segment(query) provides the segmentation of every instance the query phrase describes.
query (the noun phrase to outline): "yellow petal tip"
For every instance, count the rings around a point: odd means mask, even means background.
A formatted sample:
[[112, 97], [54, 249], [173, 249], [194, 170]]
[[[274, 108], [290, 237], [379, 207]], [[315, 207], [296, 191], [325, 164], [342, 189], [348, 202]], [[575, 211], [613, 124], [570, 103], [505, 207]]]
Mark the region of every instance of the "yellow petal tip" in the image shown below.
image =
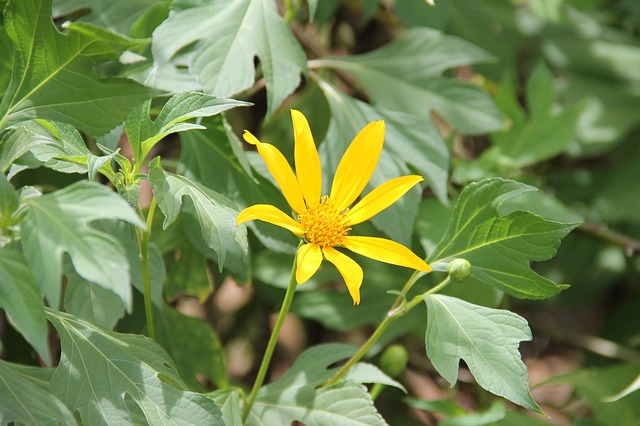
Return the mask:
[[254, 145], [256, 145], [260, 144], [260, 141], [249, 131], [244, 129], [243, 138], [247, 143]]

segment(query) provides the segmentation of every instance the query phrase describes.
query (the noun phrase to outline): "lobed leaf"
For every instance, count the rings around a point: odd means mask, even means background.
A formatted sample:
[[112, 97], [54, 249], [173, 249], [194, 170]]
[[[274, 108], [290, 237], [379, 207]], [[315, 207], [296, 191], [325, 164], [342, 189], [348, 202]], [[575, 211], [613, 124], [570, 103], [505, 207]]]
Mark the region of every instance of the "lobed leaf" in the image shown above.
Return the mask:
[[469, 185], [463, 190], [454, 208], [450, 222], [445, 235], [428, 259], [434, 270], [444, 270], [449, 262], [455, 258], [464, 258], [472, 264], [472, 275], [466, 285], [473, 285], [479, 282], [492, 286], [516, 297], [539, 299], [549, 297], [561, 291], [567, 285], [559, 285], [539, 275], [530, 268], [529, 262], [546, 260], [554, 256], [561, 241], [578, 223], [548, 221], [541, 217], [525, 211], [516, 211], [506, 216], [500, 216], [498, 209], [506, 200], [528, 191], [536, 189], [521, 183], [497, 178], [490, 178]]
[[428, 319], [425, 340], [427, 355], [440, 374], [453, 386], [457, 381], [459, 361], [464, 360], [480, 386], [493, 393], [531, 410], [542, 412], [530, 394], [527, 382], [527, 370], [517, 350], [520, 341], [531, 340], [532, 335], [525, 319], [512, 312], [477, 306], [456, 298], [442, 295], [425, 295], [424, 299], [427, 305]]
[[95, 71], [96, 66], [107, 61], [118, 59], [120, 53], [135, 44], [131, 40], [111, 32], [87, 24], [77, 23], [68, 25], [66, 34], [61, 34], [53, 25], [51, 18], [51, 0], [23, 0], [9, 2], [5, 10], [6, 29], [14, 45], [14, 59], [11, 81], [0, 104], [0, 131], [19, 122], [37, 117], [66, 122], [90, 134], [103, 134], [122, 121], [131, 107], [152, 95], [154, 91], [129, 80], [117, 78], [99, 78]]
[[231, 96], [254, 85], [255, 75], [254, 57], [258, 56], [267, 87], [267, 116], [271, 115], [284, 99], [296, 89], [301, 80], [301, 73], [306, 73], [306, 58], [302, 49], [278, 12], [276, 3], [269, 0], [225, 0], [214, 3], [194, 5], [186, 1], [176, 2], [172, 5], [174, 12], [153, 34], [153, 51], [157, 74], [170, 73], [180, 64], [173, 59], [181, 59], [178, 54], [184, 49], [197, 43], [196, 48], [188, 56], [189, 72], [194, 75], [205, 91], [218, 96]]
[[60, 363], [51, 380], [51, 389], [70, 407], [78, 411], [84, 424], [107, 425], [115, 422], [130, 423], [132, 418], [141, 412], [148, 424], [190, 425], [195, 424], [223, 425], [220, 411], [212, 400], [202, 395], [182, 390], [184, 387], [170, 358], [159, 345], [144, 336], [111, 332], [85, 321], [64, 313], [48, 310], [46, 315], [59, 333], [62, 347], [62, 355]]

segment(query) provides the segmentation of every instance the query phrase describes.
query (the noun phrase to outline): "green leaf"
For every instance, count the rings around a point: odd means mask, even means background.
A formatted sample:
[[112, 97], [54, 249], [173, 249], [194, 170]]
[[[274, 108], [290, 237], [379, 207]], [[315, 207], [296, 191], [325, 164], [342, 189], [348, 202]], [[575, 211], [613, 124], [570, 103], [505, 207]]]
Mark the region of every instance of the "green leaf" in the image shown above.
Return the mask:
[[[341, 382], [334, 386], [315, 388], [330, 378], [338, 368], [327, 369], [328, 366], [353, 354], [354, 348], [346, 345], [338, 344], [326, 344], [310, 348], [298, 357], [290, 369], [280, 378], [261, 389], [247, 419], [249, 425], [278, 424], [289, 424], [296, 420], [310, 426], [331, 424], [350, 425], [385, 425], [386, 423], [376, 411], [370, 396], [364, 387], [354, 382]], [[352, 380], [376, 381], [374, 377], [360, 377], [356, 374]]]
[[0, 251], [0, 308], [5, 311], [10, 322], [35, 349], [48, 366], [51, 362], [48, 344], [48, 329], [45, 317], [40, 291], [21, 253], [3, 247]]
[[59, 17], [89, 9], [89, 13], [82, 16], [79, 20], [101, 26], [123, 34], [129, 34], [129, 31], [135, 22], [150, 8], [158, 3], [158, 0], [113, 0], [106, 2], [99, 0], [53, 0], [53, 17]]
[[267, 116], [271, 115], [287, 96], [297, 88], [301, 80], [301, 73], [306, 73], [306, 55], [278, 12], [276, 2], [261, 0], [223, 0], [215, 3], [195, 6], [190, 1], [177, 1], [172, 4], [174, 12], [154, 33], [152, 46], [158, 74], [170, 72], [181, 64], [174, 61], [182, 50], [197, 43], [195, 50], [188, 58], [189, 72], [195, 76], [206, 92], [219, 96], [228, 97], [251, 87], [255, 79], [254, 57], [258, 57], [266, 81], [267, 95]]
[[507, 167], [511, 170], [516, 170], [551, 158], [565, 151], [570, 143], [574, 140], [576, 134], [578, 122], [583, 109], [581, 104], [568, 107], [558, 113], [552, 110], [556, 97], [552, 73], [541, 63], [533, 71], [527, 83], [527, 101], [529, 108], [529, 117], [519, 105], [517, 90], [512, 82], [506, 81], [501, 87], [501, 91], [496, 98], [497, 103], [512, 120], [512, 126], [508, 131], [492, 134], [492, 142], [500, 148], [500, 155], [497, 159], [501, 166]]
[[64, 306], [66, 312], [84, 320], [108, 329], [113, 329], [119, 319], [124, 316], [126, 307], [120, 297], [110, 290], [82, 278], [73, 270], [66, 273], [67, 279], [67, 287], [64, 296]]
[[531, 396], [527, 383], [527, 370], [517, 350], [520, 341], [531, 340], [532, 335], [525, 319], [510, 311], [493, 309], [474, 305], [456, 298], [442, 295], [424, 295], [427, 306], [428, 318], [425, 340], [427, 355], [437, 370], [452, 386], [457, 382], [459, 361], [464, 360], [480, 386], [489, 391], [533, 411], [542, 412]]
[[164, 106], [156, 119], [152, 121], [149, 117], [151, 101], [147, 101], [139, 108], [133, 109], [129, 114], [125, 123], [125, 130], [134, 151], [134, 159], [139, 162], [144, 161], [151, 150], [162, 138], [173, 133], [205, 128], [201, 125], [193, 123], [185, 123], [185, 121], [198, 117], [208, 117], [239, 106], [250, 106], [250, 103], [217, 97], [197, 92], [182, 92], [170, 98]]
[[[190, 179], [201, 183], [209, 187], [214, 187], [227, 196], [234, 199], [239, 206], [246, 206], [255, 204], [266, 203], [278, 206], [285, 212], [289, 208], [280, 191], [268, 180], [257, 174], [252, 175], [248, 160], [240, 142], [235, 135], [224, 126], [207, 123], [207, 129], [182, 134], [181, 138], [183, 143], [178, 173]], [[292, 254], [297, 249], [298, 239], [289, 232], [281, 228], [259, 221], [254, 221], [247, 224], [264, 245], [275, 251]]]
[[187, 316], [166, 305], [158, 312], [157, 329], [157, 341], [164, 347], [175, 362], [181, 377], [188, 383], [191, 389], [198, 389], [203, 387], [195, 378], [199, 375], [205, 375], [217, 388], [224, 388], [229, 386], [223, 355], [223, 348], [219, 338], [211, 326], [199, 318]]
[[313, 61], [314, 65], [341, 69], [353, 74], [367, 91], [374, 104], [391, 110], [404, 112], [426, 119], [428, 112], [434, 109], [461, 132], [467, 134], [479, 134], [500, 129], [503, 125], [503, 116], [490, 98], [480, 87], [465, 81], [441, 77], [442, 72], [448, 68], [490, 60], [491, 56], [479, 48], [463, 40], [426, 28], [412, 28], [392, 43], [372, 52], [355, 56], [332, 57]]
[[96, 66], [107, 61], [117, 60], [121, 52], [133, 45], [132, 41], [109, 31], [81, 23], [68, 24], [66, 34], [58, 33], [51, 20], [51, 0], [10, 1], [5, 10], [6, 29], [14, 44], [15, 55], [11, 82], [0, 104], [0, 131], [21, 121], [37, 117], [67, 122], [90, 134], [103, 134], [122, 121], [131, 107], [152, 95], [153, 91], [129, 80], [116, 78], [99, 78], [94, 70]]
[[4, 228], [10, 226], [14, 220], [14, 214], [19, 207], [19, 197], [4, 174], [0, 173], [0, 246], [2, 246], [1, 238]]
[[206, 300], [211, 294], [213, 289], [207, 271], [207, 259], [195, 248], [192, 245], [186, 244], [180, 247], [180, 257], [176, 259], [169, 271], [166, 286], [166, 298], [171, 301], [182, 295], [194, 296], [199, 302], [204, 304]]
[[80, 276], [115, 292], [122, 299], [126, 306], [131, 306], [131, 295], [128, 263], [121, 245], [111, 236], [90, 228], [87, 224], [98, 219], [121, 219], [142, 228], [144, 224], [132, 208], [120, 197], [101, 185], [85, 181], [81, 181], [58, 191], [36, 198], [26, 200], [27, 212], [22, 224], [22, 243], [27, 262], [50, 305], [54, 307], [59, 306], [62, 253], [68, 253], [76, 270]]
[[193, 203], [202, 231], [202, 235], [208, 246], [216, 252], [218, 257], [218, 266], [222, 269], [227, 251], [230, 245], [237, 244], [245, 254], [248, 249], [248, 245], [246, 233], [246, 227], [236, 225], [236, 218], [238, 213], [233, 202], [222, 195], [190, 180], [182, 176], [172, 174], [162, 170], [159, 157], [151, 162], [149, 175], [150, 183], [159, 206], [165, 216], [163, 225], [165, 229], [175, 220], [181, 209], [183, 196], [189, 196]]
[[539, 275], [529, 268], [529, 262], [547, 260], [554, 256], [561, 240], [579, 223], [573, 222], [554, 222], [525, 211], [515, 211], [506, 216], [502, 216], [497, 212], [503, 202], [522, 193], [536, 189], [521, 183], [497, 178], [490, 178], [467, 186], [461, 194], [456, 204], [446, 233], [428, 260], [434, 269], [444, 271], [448, 263], [455, 258], [464, 258], [472, 264], [472, 275], [466, 285], [474, 285], [480, 282], [499, 289], [515, 297], [539, 299], [549, 297], [561, 291], [567, 285], [559, 285]]
[[222, 412], [223, 419], [226, 426], [243, 426], [242, 417], [242, 408], [240, 404], [241, 397], [238, 388], [226, 388], [208, 394], [208, 396], [214, 400]]
[[25, 367], [13, 364], [0, 360], [0, 424], [5, 424], [13, 422], [35, 426], [46, 425], [55, 426], [60, 424], [69, 425], [74, 425], [78, 424], [71, 411], [54, 395], [46, 389], [47, 382], [43, 383], [28, 374]]
[[[335, 170], [341, 156], [355, 134], [371, 121], [384, 119], [386, 130], [384, 156], [390, 155], [397, 161], [405, 163], [423, 176], [441, 202], [447, 203], [447, 186], [449, 167], [449, 150], [430, 118], [418, 118], [414, 115], [373, 106], [346, 95], [327, 82], [320, 80], [319, 85], [327, 100], [332, 113], [332, 118], [323, 143], [328, 146], [325, 154], [329, 160], [331, 170]], [[380, 181], [382, 177], [377, 175], [382, 171], [378, 170], [374, 173], [374, 179]], [[383, 156], [380, 161], [391, 161]], [[387, 219], [384, 229], [390, 224]]]
[[183, 386], [171, 360], [161, 347], [151, 340], [142, 336], [111, 332], [67, 314], [49, 310], [46, 315], [59, 333], [62, 347], [62, 357], [51, 382], [51, 389], [70, 407], [79, 412], [84, 424], [99, 425], [111, 424], [115, 418], [127, 423], [130, 415], [142, 412], [148, 424], [174, 424], [178, 425], [201, 424], [222, 425], [221, 413], [213, 401], [202, 395], [181, 390]]

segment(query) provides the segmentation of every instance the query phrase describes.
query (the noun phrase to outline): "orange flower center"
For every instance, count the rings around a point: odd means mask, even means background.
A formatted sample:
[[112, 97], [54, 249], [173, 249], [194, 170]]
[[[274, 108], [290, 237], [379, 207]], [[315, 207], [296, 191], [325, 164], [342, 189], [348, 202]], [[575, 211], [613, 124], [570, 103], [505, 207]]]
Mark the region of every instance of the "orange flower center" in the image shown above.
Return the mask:
[[346, 210], [342, 212], [338, 211], [333, 202], [328, 196], [323, 196], [318, 204], [306, 210], [297, 217], [304, 229], [306, 241], [313, 244], [317, 244], [321, 247], [332, 247], [342, 245], [343, 238], [351, 228], [349, 227], [344, 214]]

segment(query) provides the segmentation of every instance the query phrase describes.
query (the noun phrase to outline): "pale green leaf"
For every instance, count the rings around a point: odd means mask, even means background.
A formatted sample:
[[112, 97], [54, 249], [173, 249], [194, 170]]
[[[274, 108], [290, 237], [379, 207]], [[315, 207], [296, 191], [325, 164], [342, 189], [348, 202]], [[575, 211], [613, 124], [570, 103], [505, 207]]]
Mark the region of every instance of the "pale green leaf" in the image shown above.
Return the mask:
[[51, 0], [10, 1], [5, 10], [6, 29], [14, 44], [14, 59], [11, 82], [0, 103], [0, 129], [4, 129], [13, 124], [37, 117], [61, 121], [71, 124], [91, 134], [103, 134], [122, 121], [131, 107], [152, 95], [153, 91], [129, 80], [116, 78], [99, 78], [95, 71], [96, 65], [117, 59], [122, 51], [133, 45], [132, 41], [114, 33], [82, 23], [73, 23], [67, 26], [67, 34], [61, 34], [53, 25], [51, 18]]
[[428, 260], [435, 270], [445, 270], [448, 263], [455, 258], [464, 258], [472, 264], [472, 275], [466, 285], [474, 285], [480, 282], [496, 288], [516, 297], [537, 299], [549, 297], [559, 292], [567, 286], [555, 283], [539, 275], [529, 267], [529, 262], [547, 260], [554, 256], [561, 240], [579, 223], [571, 222], [554, 222], [525, 211], [516, 211], [502, 217], [498, 211], [503, 202], [518, 195], [536, 189], [521, 183], [497, 178], [490, 178], [467, 186], [461, 194], [455, 206], [446, 233]]
[[[351, 381], [341, 382], [334, 386], [315, 388], [331, 378], [338, 368], [327, 368], [338, 361], [346, 358], [354, 353], [354, 348], [346, 345], [338, 344], [326, 344], [310, 348], [298, 357], [292, 366], [282, 377], [261, 389], [247, 419], [249, 425], [290, 424], [294, 419], [310, 426], [331, 424], [350, 425], [385, 425], [386, 423], [376, 411], [370, 396], [364, 387]], [[374, 382], [384, 374], [380, 373], [370, 377], [362, 377], [357, 372], [351, 379], [366, 382]], [[389, 381], [388, 376], [384, 381]]]
[[217, 97], [197, 92], [182, 92], [171, 97], [163, 107], [156, 119], [152, 121], [149, 117], [150, 101], [144, 103], [141, 107], [133, 109], [129, 114], [125, 123], [125, 129], [130, 143], [134, 150], [135, 158], [138, 162], [144, 160], [154, 145], [166, 136], [173, 133], [196, 129], [203, 129], [202, 125], [184, 122], [194, 118], [212, 116], [232, 108], [251, 105], [250, 103]]
[[457, 380], [460, 359], [464, 360], [479, 385], [493, 393], [531, 410], [542, 412], [530, 394], [527, 382], [528, 376], [526, 367], [522, 361], [517, 349], [520, 341], [531, 340], [532, 335], [525, 319], [510, 311], [493, 309], [474, 305], [456, 298], [442, 295], [424, 295], [427, 306], [428, 320], [425, 341], [427, 354], [437, 371], [453, 386]]
[[332, 114], [332, 119], [323, 143], [331, 147], [330, 151], [338, 151], [326, 154], [330, 156], [330, 167], [335, 170], [341, 156], [355, 134], [371, 121], [385, 119], [385, 151], [398, 160], [410, 165], [415, 171], [423, 176], [441, 202], [447, 203], [446, 185], [448, 180], [449, 162], [449, 150], [437, 129], [429, 117], [418, 118], [414, 115], [390, 110], [383, 107], [372, 106], [346, 95], [327, 82], [320, 80], [319, 84], [329, 104]]
[[220, 389], [207, 395], [211, 397], [218, 406], [222, 412], [223, 419], [226, 426], [243, 426], [242, 417], [242, 408], [240, 404], [241, 396], [239, 390], [235, 388], [228, 388], [224, 389]]
[[149, 175], [150, 183], [159, 206], [165, 216], [164, 228], [170, 225], [177, 217], [181, 209], [183, 196], [189, 196], [194, 205], [201, 228], [203, 237], [209, 247], [217, 253], [219, 267], [222, 268], [228, 248], [231, 244], [236, 244], [246, 253], [248, 246], [246, 231], [246, 227], [236, 225], [237, 210], [234, 203], [226, 197], [192, 181], [182, 176], [172, 174], [163, 170], [160, 164], [160, 158], [156, 158], [151, 162]]
[[[148, 424], [190, 425], [197, 424], [222, 425], [221, 412], [212, 400], [202, 395], [182, 390], [183, 385], [171, 360], [161, 347], [151, 340], [142, 336], [111, 332], [67, 314], [49, 310], [46, 315], [59, 333], [62, 347], [62, 357], [51, 382], [51, 389], [71, 408], [78, 411], [84, 424], [99, 425], [109, 425], [115, 422], [126, 424], [131, 422], [130, 416], [142, 411]], [[132, 401], [136, 407], [132, 408]]]
[[214, 329], [202, 319], [185, 315], [166, 305], [158, 312], [157, 327], [157, 342], [164, 347], [175, 362], [181, 377], [188, 383], [191, 389], [198, 389], [202, 387], [196, 377], [201, 375], [207, 378], [218, 388], [224, 388], [229, 386], [223, 355], [223, 347]]
[[26, 373], [25, 367], [13, 364], [0, 360], [0, 425], [15, 422], [36, 426], [44, 425], [55, 426], [62, 424], [71, 426], [78, 424], [73, 414], [64, 403], [46, 389], [47, 382], [42, 382]]
[[463, 40], [426, 28], [412, 28], [392, 43], [369, 53], [353, 56], [330, 57], [313, 61], [313, 66], [336, 68], [346, 71], [354, 75], [366, 90], [375, 105], [391, 110], [404, 112], [426, 118], [431, 110], [435, 110], [461, 132], [468, 134], [477, 134], [497, 130], [503, 126], [503, 117], [491, 99], [480, 87], [469, 82], [441, 77], [442, 71], [452, 67], [490, 60], [490, 56], [481, 49]]
[[4, 174], [0, 173], [0, 238], [4, 230], [14, 222], [14, 214], [19, 207], [19, 199], [18, 195], [14, 190], [12, 186]]
[[27, 212], [22, 224], [22, 243], [26, 260], [51, 307], [59, 306], [62, 269], [61, 265], [63, 253], [69, 254], [76, 270], [82, 277], [113, 291], [122, 299], [126, 306], [130, 306], [131, 294], [128, 263], [121, 245], [111, 236], [91, 228], [88, 223], [100, 219], [119, 219], [144, 228], [144, 224], [132, 208], [121, 198], [102, 185], [85, 181], [81, 181], [58, 191], [36, 198], [26, 200]]
[[254, 57], [258, 57], [266, 82], [268, 115], [272, 114], [285, 98], [297, 88], [301, 80], [301, 73], [306, 73], [306, 57], [301, 47], [279, 14], [276, 3], [270, 0], [225, 0], [207, 4], [194, 5], [187, 1], [177, 1], [172, 4], [174, 11], [153, 34], [153, 54], [156, 61], [155, 72], [161, 76], [164, 72], [171, 72], [178, 64], [175, 59], [181, 59], [178, 54], [184, 49], [198, 43], [194, 52], [189, 55], [188, 62], [189, 72], [195, 76], [206, 92], [219, 96], [228, 97], [249, 88], [254, 84], [255, 76]]
[[49, 365], [51, 361], [48, 345], [48, 329], [45, 317], [40, 290], [31, 273], [21, 253], [5, 248], [0, 248], [0, 308], [5, 311], [9, 320], [22, 335], [36, 350], [45, 361]]
[[126, 307], [121, 298], [112, 291], [94, 283], [88, 281], [79, 276], [76, 272], [72, 270], [66, 273], [67, 279], [67, 285], [64, 297], [64, 307], [66, 312], [79, 318], [108, 329], [113, 329], [119, 319], [124, 316]]
[[49, 141], [40, 137], [34, 130], [39, 127], [34, 121], [27, 121], [17, 125], [12, 129], [5, 133], [0, 144], [0, 172], [5, 173], [15, 161], [33, 148], [41, 144], [49, 143]]
[[150, 8], [158, 3], [158, 0], [111, 0], [107, 2], [100, 0], [53, 0], [53, 16], [58, 17], [89, 9], [89, 13], [81, 17], [80, 20], [104, 27], [122, 34], [129, 34], [129, 31], [135, 22]]

